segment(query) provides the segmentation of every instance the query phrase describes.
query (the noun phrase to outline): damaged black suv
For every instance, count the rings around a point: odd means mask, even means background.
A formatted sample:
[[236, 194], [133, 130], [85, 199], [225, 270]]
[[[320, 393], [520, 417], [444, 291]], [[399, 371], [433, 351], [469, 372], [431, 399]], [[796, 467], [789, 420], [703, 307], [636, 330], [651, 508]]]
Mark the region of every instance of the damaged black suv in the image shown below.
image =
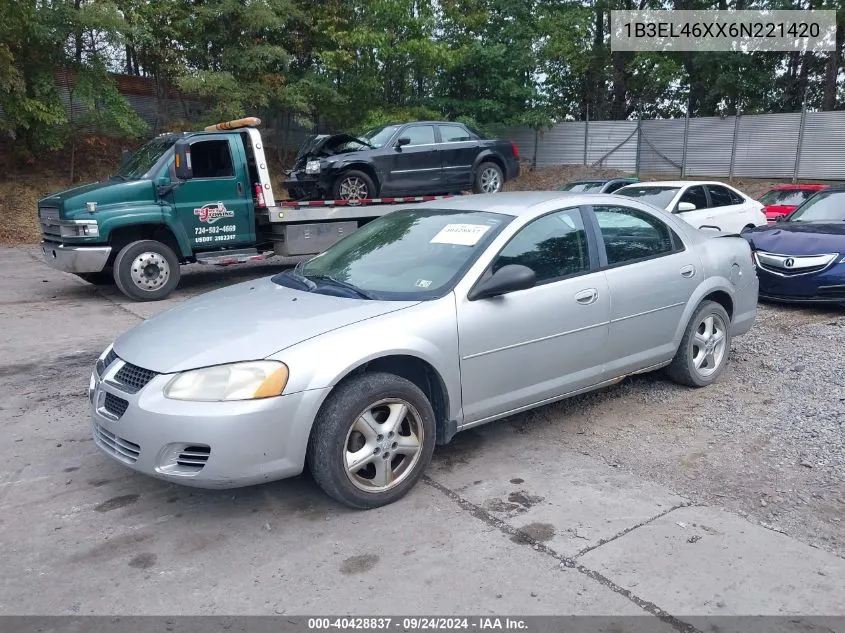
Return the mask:
[[505, 181], [518, 177], [520, 168], [517, 147], [511, 142], [488, 139], [472, 128], [456, 122], [426, 121], [380, 126], [357, 137], [348, 134], [318, 135], [305, 142], [298, 152], [293, 169], [286, 172], [287, 178], [283, 185], [293, 200], [321, 200], [332, 199], [356, 201], [370, 198], [458, 193], [471, 189], [477, 193], [492, 193], [500, 191]]

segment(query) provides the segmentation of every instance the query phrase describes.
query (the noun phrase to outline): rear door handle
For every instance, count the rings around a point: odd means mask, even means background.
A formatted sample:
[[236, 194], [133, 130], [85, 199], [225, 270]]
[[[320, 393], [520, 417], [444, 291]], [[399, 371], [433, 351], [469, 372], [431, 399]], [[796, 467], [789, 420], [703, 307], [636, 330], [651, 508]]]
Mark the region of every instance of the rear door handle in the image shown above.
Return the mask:
[[594, 303], [598, 297], [598, 291], [593, 288], [589, 288], [591, 289], [586, 289], [579, 292], [575, 295], [575, 299], [578, 303], [586, 305]]
[[695, 273], [695, 269], [693, 265], [688, 265], [681, 268], [680, 271], [681, 276], [688, 278], [693, 277]]
[[243, 195], [244, 190], [243, 185], [241, 182], [237, 182], [237, 191], [238, 195]]

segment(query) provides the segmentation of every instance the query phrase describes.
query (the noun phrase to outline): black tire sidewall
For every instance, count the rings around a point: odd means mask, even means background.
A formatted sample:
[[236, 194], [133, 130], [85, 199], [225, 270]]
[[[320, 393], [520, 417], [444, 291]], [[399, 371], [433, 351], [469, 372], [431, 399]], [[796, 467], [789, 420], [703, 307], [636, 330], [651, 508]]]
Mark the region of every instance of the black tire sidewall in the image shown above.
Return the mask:
[[[390, 504], [401, 498], [415, 486], [430, 462], [435, 446], [436, 421], [432, 407], [425, 395], [418, 387], [409, 381], [393, 374], [369, 372], [348, 379], [336, 387], [327, 399], [317, 416], [308, 442], [307, 457], [308, 466], [316, 482], [329, 496], [348, 506], [359, 509], [368, 509]], [[386, 398], [400, 398], [410, 403], [419, 414], [424, 433], [422, 452], [413, 472], [394, 488], [382, 493], [368, 493], [354, 486], [347, 476], [343, 460], [346, 439], [349, 428], [356, 416], [372, 404]]]
[[367, 187], [368, 191], [366, 198], [372, 199], [377, 196], [375, 184], [370, 176], [364, 172], [357, 170], [349, 170], [340, 174], [336, 179], [332, 188], [333, 199], [341, 199], [340, 192], [341, 183], [346, 179], [352, 177], [356, 177], [364, 181]]
[[[141, 240], [130, 243], [119, 251], [114, 263], [114, 278], [116, 284], [123, 294], [137, 301], [157, 301], [165, 298], [175, 289], [179, 282], [181, 274], [178, 258], [171, 248], [160, 242], [153, 240]], [[146, 291], [137, 287], [132, 280], [130, 268], [133, 260], [142, 253], [147, 251], [159, 253], [167, 262], [170, 268], [170, 274], [168, 280], [162, 287], [152, 291]]]
[[[688, 324], [675, 358], [669, 368], [670, 377], [677, 382], [695, 387], [702, 387], [710, 385], [718, 379], [728, 364], [732, 340], [730, 331], [731, 325], [730, 317], [724, 307], [718, 303], [709, 300], [701, 303], [694, 313]], [[708, 314], [718, 314], [725, 324], [725, 355], [719, 368], [712, 374], [706, 377], [701, 376], [695, 368], [692, 351], [692, 339], [698, 325]]]
[[495, 169], [498, 173], [501, 185], [498, 191], [502, 190], [504, 183], [504, 175], [502, 169], [496, 164], [492, 162], [482, 162], [476, 170], [473, 185], [473, 189], [475, 193], [485, 193], [481, 187], [481, 175], [483, 171], [489, 168]]

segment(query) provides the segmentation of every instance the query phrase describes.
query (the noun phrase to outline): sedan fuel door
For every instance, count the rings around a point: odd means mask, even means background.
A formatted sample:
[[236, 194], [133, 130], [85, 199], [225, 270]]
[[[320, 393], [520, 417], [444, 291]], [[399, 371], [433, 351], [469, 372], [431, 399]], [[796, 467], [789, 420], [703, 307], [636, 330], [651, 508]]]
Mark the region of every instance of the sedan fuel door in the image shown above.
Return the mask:
[[[610, 300], [605, 274], [599, 270], [595, 250], [590, 248], [591, 234], [586, 231], [582, 213], [577, 207], [545, 214], [520, 228], [491, 261], [472, 289], [456, 292], [464, 425], [473, 425], [540, 403], [549, 401], [601, 382], [609, 329]], [[515, 265], [534, 272], [533, 286], [489, 296], [473, 296], [506, 267]]]
[[659, 217], [644, 210], [623, 205], [594, 205], [592, 218], [599, 233], [599, 257], [607, 278], [611, 299], [608, 377], [616, 377], [647, 368], [671, 359], [675, 352], [673, 340], [688, 301], [704, 275], [700, 259], [694, 251], [687, 248], [677, 233]]

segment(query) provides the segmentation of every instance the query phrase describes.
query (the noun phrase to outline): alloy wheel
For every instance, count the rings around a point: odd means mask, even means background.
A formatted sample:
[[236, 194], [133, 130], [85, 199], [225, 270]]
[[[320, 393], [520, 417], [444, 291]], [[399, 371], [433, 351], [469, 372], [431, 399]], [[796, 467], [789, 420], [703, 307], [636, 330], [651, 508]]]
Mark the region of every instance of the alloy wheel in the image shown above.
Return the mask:
[[387, 491], [398, 485], [413, 472], [421, 456], [424, 442], [424, 430], [419, 413], [408, 401], [391, 398], [381, 400], [369, 406], [354, 419], [347, 434], [344, 446], [344, 463], [346, 474], [353, 485], [366, 492], [378, 493]]
[[368, 198], [369, 193], [367, 185], [364, 181], [359, 178], [354, 176], [350, 176], [342, 180], [339, 188], [340, 194], [340, 198], [345, 200], [354, 201]]
[[726, 353], [726, 324], [720, 315], [711, 313], [705, 316], [698, 324], [692, 339], [692, 353], [694, 370], [702, 377], [707, 377], [713, 374], [721, 365]]
[[482, 172], [480, 176], [480, 186], [483, 192], [488, 193], [495, 193], [499, 191], [502, 185], [498, 170], [491, 167], [487, 167]]

